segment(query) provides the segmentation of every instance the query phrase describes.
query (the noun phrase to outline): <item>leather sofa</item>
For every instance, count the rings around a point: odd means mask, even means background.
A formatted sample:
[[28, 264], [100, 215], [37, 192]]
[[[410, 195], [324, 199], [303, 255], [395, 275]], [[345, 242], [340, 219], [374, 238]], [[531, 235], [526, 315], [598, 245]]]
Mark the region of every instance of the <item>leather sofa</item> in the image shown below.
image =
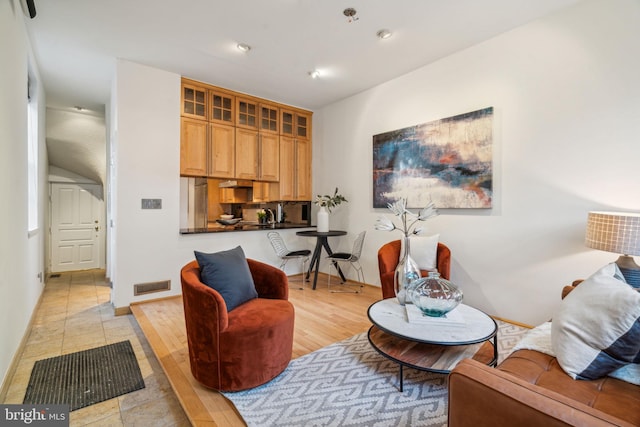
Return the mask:
[[[609, 377], [593, 380], [573, 380], [562, 369], [554, 357], [533, 350], [517, 350], [496, 367], [492, 368], [470, 359], [464, 360], [456, 366], [449, 376], [449, 427], [478, 426], [597, 426], [640, 426], [640, 386]], [[564, 287], [563, 297], [573, 288]]]

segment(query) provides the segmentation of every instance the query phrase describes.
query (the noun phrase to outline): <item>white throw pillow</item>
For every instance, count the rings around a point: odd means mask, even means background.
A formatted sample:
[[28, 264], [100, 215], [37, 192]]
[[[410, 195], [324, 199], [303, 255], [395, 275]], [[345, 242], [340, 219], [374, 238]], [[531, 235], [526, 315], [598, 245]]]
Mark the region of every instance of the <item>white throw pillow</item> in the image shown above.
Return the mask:
[[577, 286], [562, 302], [553, 317], [551, 339], [553, 349], [560, 365], [567, 374], [575, 379], [597, 379], [632, 363], [640, 363], [640, 294], [625, 282], [616, 264], [612, 263], [604, 267]]
[[[437, 247], [439, 239], [439, 233], [431, 236], [423, 236], [417, 235], [410, 238], [410, 256], [421, 270], [433, 270], [437, 269]], [[404, 252], [404, 238], [401, 241], [401, 246], [400, 257]]]

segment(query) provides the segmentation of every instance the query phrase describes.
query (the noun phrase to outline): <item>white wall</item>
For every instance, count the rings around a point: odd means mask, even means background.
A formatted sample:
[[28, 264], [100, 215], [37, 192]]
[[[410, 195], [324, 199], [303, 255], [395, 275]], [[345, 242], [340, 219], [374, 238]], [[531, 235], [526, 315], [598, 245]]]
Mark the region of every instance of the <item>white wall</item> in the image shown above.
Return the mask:
[[[18, 0], [0, 2], [0, 63], [2, 67], [0, 78], [0, 178], [0, 257], [0, 382], [5, 385], [7, 371], [26, 331], [32, 314], [43, 288], [43, 284], [38, 277], [38, 273], [44, 273], [44, 231], [48, 220], [45, 208], [47, 193], [47, 155], [44, 140], [44, 129], [45, 99], [42, 85], [38, 86], [39, 112], [40, 121], [39, 130], [39, 180], [38, 185], [40, 194], [38, 230], [29, 237], [28, 233], [27, 184], [27, 77], [29, 58], [33, 58], [24, 23], [24, 16]], [[37, 65], [32, 59], [32, 68], [38, 81]]]
[[[332, 225], [351, 231], [345, 245], [362, 229], [368, 229], [363, 261], [367, 282], [379, 284], [376, 254], [380, 245], [401, 235], [373, 230], [376, 216], [388, 213], [386, 209], [372, 209], [372, 135], [487, 107], [494, 106], [494, 207], [490, 210], [442, 210], [440, 216], [425, 223], [429, 233], [438, 233], [453, 252], [452, 280], [465, 291], [465, 302], [489, 313], [535, 325], [549, 318], [559, 301], [561, 288], [575, 279], [585, 277], [605, 263], [615, 260], [618, 255], [587, 249], [583, 243], [588, 210], [609, 209], [640, 211], [638, 163], [640, 156], [640, 3], [636, 0], [592, 0], [514, 30], [367, 91], [324, 108], [314, 115], [314, 193], [331, 191], [337, 185], [350, 202], [332, 215]], [[391, 39], [390, 43], [402, 43], [402, 39]]]
[[70, 111], [54, 108], [47, 108], [46, 113], [47, 117], [46, 124], [46, 139], [49, 152], [49, 164], [71, 171], [105, 186], [106, 180], [106, 142], [105, 121], [104, 117], [98, 116], [93, 112], [88, 111], [84, 112]]
[[[640, 5], [635, 0], [592, 0], [517, 29], [314, 113], [314, 194], [329, 192], [337, 185], [350, 202], [332, 213], [333, 228], [349, 229], [350, 235], [331, 243], [338, 249], [348, 249], [357, 231], [368, 229], [363, 261], [367, 282], [378, 284], [376, 252], [383, 243], [400, 236], [372, 229], [376, 216], [387, 211], [372, 208], [371, 148], [373, 135], [493, 105], [494, 109], [494, 208], [490, 210], [446, 210], [426, 224], [430, 232], [438, 232], [453, 251], [452, 280], [464, 289], [466, 302], [496, 315], [532, 324], [548, 319], [558, 302], [561, 287], [576, 278], [584, 277], [617, 255], [587, 249], [583, 243], [587, 211], [595, 209], [640, 210], [639, 194], [632, 191], [637, 179], [636, 165], [640, 149], [637, 139], [640, 130], [639, 39]], [[180, 293], [179, 268], [193, 258], [193, 250], [214, 251], [241, 245], [249, 257], [277, 263], [263, 231], [180, 236], [179, 231], [179, 75], [120, 60], [118, 64], [111, 103], [110, 128], [112, 159], [113, 258], [111, 265], [115, 307], [124, 307], [133, 301]], [[133, 298], [133, 283], [171, 279], [173, 291]], [[162, 198], [163, 210], [140, 210], [140, 198]], [[314, 243], [284, 231], [290, 246], [310, 246]]]
[[[112, 160], [110, 186], [112, 197], [109, 216], [113, 221], [109, 250], [112, 254], [110, 271], [114, 288], [112, 299], [115, 308], [126, 307], [133, 301], [162, 297], [180, 293], [179, 269], [194, 258], [193, 250], [208, 252], [230, 249], [240, 244], [248, 257], [275, 264], [277, 260], [266, 238], [266, 231], [253, 231], [215, 234], [183, 235], [179, 234], [180, 220], [180, 182], [179, 178], [180, 144], [180, 75], [118, 59], [116, 66], [116, 76], [113, 86], [109, 121], [110, 137], [109, 146]], [[133, 284], [171, 279], [172, 287], [170, 292], [155, 293], [139, 297], [133, 297]], [[141, 198], [162, 198], [162, 210], [141, 210]], [[290, 245], [310, 245], [314, 243], [295, 236], [292, 230], [283, 233]]]

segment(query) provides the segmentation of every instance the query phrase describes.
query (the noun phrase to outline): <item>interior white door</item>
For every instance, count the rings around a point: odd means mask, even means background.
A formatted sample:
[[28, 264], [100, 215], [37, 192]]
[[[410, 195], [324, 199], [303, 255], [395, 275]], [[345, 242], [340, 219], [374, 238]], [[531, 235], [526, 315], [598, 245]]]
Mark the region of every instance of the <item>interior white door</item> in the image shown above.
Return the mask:
[[104, 251], [102, 250], [103, 234], [104, 201], [102, 195], [102, 186], [95, 184], [52, 183], [51, 188], [51, 272], [60, 272], [98, 268], [102, 266], [101, 257]]

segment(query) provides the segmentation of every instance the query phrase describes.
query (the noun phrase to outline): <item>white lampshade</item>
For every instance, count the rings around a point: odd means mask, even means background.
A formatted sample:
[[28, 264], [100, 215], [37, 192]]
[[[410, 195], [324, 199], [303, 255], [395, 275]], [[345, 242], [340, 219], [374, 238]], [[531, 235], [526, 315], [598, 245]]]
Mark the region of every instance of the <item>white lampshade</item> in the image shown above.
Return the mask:
[[596, 249], [627, 255], [640, 255], [640, 213], [600, 212], [589, 212], [585, 242], [586, 246]]
[[640, 213], [600, 212], [589, 212], [585, 242], [586, 246], [596, 249], [621, 254], [616, 263], [628, 284], [640, 291], [640, 266], [636, 264], [631, 256], [640, 255]]

